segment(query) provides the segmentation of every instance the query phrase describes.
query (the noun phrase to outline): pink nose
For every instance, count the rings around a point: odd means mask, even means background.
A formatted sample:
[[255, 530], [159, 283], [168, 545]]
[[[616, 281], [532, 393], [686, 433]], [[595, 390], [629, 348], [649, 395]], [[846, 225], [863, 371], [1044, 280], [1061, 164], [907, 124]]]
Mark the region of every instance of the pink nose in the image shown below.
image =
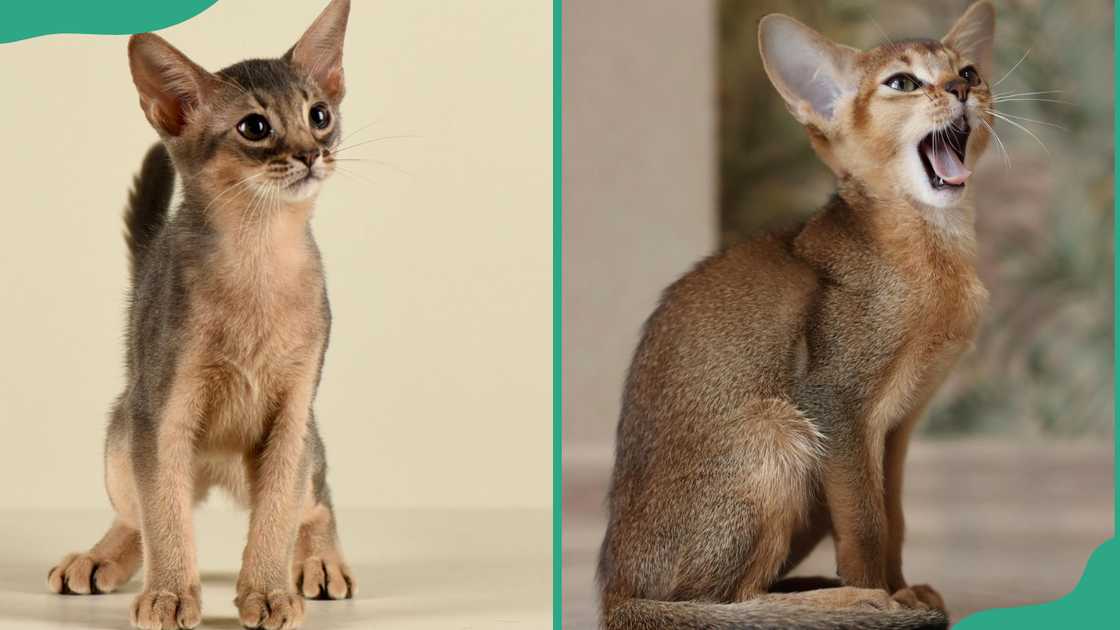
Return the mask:
[[293, 155], [295, 159], [305, 164], [309, 169], [314, 162], [320, 155], [320, 149], [313, 149], [313, 150], [297, 153]]

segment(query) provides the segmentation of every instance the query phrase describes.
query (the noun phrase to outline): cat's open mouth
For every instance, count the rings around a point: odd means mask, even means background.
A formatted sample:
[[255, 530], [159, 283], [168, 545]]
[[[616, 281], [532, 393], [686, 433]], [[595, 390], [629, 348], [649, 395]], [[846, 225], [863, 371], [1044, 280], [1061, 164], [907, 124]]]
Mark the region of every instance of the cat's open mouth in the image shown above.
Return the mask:
[[964, 164], [967, 143], [971, 130], [965, 117], [961, 116], [947, 126], [933, 131], [918, 143], [918, 153], [932, 188], [936, 190], [959, 188], [963, 188], [967, 179], [972, 173]]

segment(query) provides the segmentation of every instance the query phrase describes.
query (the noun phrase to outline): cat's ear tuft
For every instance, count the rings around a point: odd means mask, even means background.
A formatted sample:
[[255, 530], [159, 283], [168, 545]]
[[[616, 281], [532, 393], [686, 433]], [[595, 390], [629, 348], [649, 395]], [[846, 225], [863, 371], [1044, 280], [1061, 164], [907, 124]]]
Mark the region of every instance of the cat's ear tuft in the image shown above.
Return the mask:
[[179, 136], [187, 123], [189, 114], [203, 104], [213, 91], [214, 77], [160, 37], [150, 32], [130, 36], [128, 47], [129, 64], [133, 80], [139, 94], [141, 107], [152, 126], [163, 135]]
[[858, 50], [834, 43], [799, 21], [781, 14], [770, 14], [763, 17], [759, 24], [759, 46], [764, 70], [799, 122], [827, 128], [833, 119], [838, 101], [846, 94], [853, 93], [857, 86], [853, 67]]
[[958, 20], [942, 40], [943, 44], [971, 60], [979, 69], [982, 76], [987, 77], [991, 73], [993, 57], [994, 34], [996, 14], [993, 5], [987, 0], [982, 0], [971, 5]]
[[308, 74], [327, 94], [330, 99], [336, 102], [341, 101], [345, 91], [342, 61], [343, 47], [350, 7], [350, 0], [332, 0], [294, 46], [283, 57], [297, 68]]

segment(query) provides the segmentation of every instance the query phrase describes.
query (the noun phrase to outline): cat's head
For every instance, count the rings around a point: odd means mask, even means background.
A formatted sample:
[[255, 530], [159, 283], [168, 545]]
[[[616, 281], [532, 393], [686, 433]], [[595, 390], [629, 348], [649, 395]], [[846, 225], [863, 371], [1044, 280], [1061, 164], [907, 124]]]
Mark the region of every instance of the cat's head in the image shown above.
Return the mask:
[[339, 107], [345, 91], [342, 63], [342, 53], [350, 0], [333, 0], [298, 41], [282, 58], [245, 60], [215, 73], [206, 71], [160, 37], [150, 33], [135, 35], [129, 41], [128, 52], [131, 71], [145, 116], [167, 145], [188, 190], [206, 200], [222, 195], [243, 201], [282, 203], [310, 199], [318, 192], [321, 182], [334, 171], [332, 149], [336, 148], [341, 132]]
[[856, 178], [873, 196], [904, 199], [933, 207], [950, 207], [959, 204], [965, 194], [969, 176], [990, 138], [992, 96], [990, 87], [995, 11], [987, 0], [973, 4], [941, 40], [912, 40], [891, 42], [865, 52], [837, 44], [790, 17], [775, 14], [764, 17], [759, 26], [759, 44], [765, 71], [797, 120], [807, 128], [812, 146], [825, 163], [841, 178]]

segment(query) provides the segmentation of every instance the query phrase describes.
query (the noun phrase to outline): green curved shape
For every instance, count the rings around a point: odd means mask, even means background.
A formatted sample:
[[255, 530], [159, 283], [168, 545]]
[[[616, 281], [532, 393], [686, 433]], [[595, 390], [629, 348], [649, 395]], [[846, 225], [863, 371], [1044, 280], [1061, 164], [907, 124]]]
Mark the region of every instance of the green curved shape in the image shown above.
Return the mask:
[[48, 34], [61, 33], [90, 34], [130, 34], [158, 30], [190, 19], [215, 4], [217, 0], [13, 0], [0, 3], [0, 44]]
[[[978, 630], [1012, 628], [1019, 630], [1067, 628], [1094, 628], [1117, 627], [1111, 624], [1118, 623], [1115, 603], [1116, 579], [1120, 565], [1120, 543], [1114, 538], [1097, 548], [1088, 561], [1084, 574], [1073, 591], [1061, 599], [1043, 604], [1014, 608], [986, 610], [969, 616], [954, 626], [958, 630]], [[1047, 567], [1037, 567], [1038, 572], [1045, 571]]]

